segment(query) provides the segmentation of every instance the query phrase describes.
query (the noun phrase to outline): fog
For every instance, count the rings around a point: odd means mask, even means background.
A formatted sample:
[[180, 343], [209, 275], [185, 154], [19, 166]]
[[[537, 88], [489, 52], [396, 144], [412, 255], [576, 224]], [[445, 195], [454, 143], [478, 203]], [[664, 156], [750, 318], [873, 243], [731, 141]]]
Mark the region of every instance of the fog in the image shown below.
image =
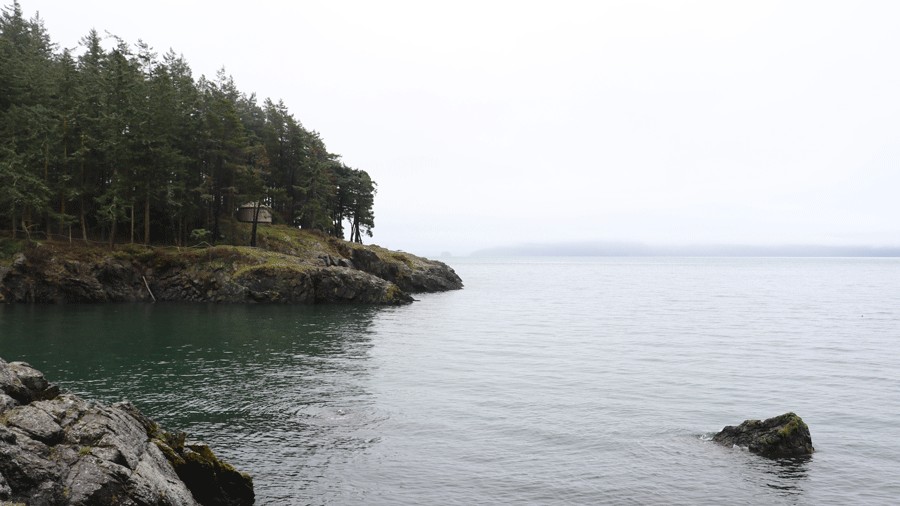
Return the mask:
[[897, 64], [899, 2], [756, 1], [452, 2], [342, 1], [286, 2], [146, 2], [22, 0], [27, 17], [39, 11], [55, 43], [71, 48], [93, 27], [132, 42], [142, 39], [161, 53], [171, 48], [184, 55], [198, 77], [224, 66], [242, 91], [282, 100], [305, 126], [321, 133], [330, 151], [341, 154], [348, 165], [368, 171], [378, 184], [373, 243], [423, 254], [463, 254], [504, 245], [604, 241], [678, 246], [693, 244], [745, 245], [900, 246], [900, 166], [900, 68]]

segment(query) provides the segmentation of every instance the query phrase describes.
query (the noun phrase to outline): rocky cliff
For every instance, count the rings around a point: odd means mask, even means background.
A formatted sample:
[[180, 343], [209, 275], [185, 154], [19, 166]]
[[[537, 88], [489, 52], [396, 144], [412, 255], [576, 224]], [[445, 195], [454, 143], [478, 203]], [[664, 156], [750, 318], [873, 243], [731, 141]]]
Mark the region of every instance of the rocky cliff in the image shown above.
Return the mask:
[[403, 304], [413, 301], [410, 293], [443, 291], [462, 288], [462, 282], [453, 270], [445, 264], [405, 253], [352, 243], [281, 227], [271, 229], [261, 237], [260, 248], [233, 246], [206, 246], [193, 248], [120, 246], [113, 249], [76, 243], [32, 243], [10, 256], [0, 267], [0, 301], [53, 303], [162, 301], [298, 303], [302, 304], [337, 303]]
[[55, 505], [245, 505], [254, 503], [252, 479], [216, 457], [206, 445], [186, 444], [184, 433], [167, 433], [130, 403], [117, 403], [110, 406], [85, 400], [75, 395], [62, 393], [39, 372], [24, 362], [7, 363], [0, 358], [0, 503]]

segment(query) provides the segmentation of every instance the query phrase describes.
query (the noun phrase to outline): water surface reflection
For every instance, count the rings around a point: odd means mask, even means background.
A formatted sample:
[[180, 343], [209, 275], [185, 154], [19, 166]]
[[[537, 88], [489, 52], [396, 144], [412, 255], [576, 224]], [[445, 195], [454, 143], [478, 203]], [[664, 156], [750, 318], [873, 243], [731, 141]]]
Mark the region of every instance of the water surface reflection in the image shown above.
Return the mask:
[[262, 503], [295, 498], [297, 490], [332, 485], [339, 478], [325, 476], [329, 463], [351, 459], [378, 441], [376, 427], [385, 420], [367, 387], [370, 371], [370, 327], [378, 307], [320, 307], [187, 305], [152, 305], [44, 306], [0, 306], [0, 356], [7, 360], [27, 360], [64, 387], [69, 386], [91, 398], [112, 402], [127, 398], [165, 426], [185, 430], [191, 437], [209, 442], [215, 450], [241, 468], [254, 470], [257, 489], [266, 491]]
[[808, 481], [808, 467], [812, 456], [805, 457], [774, 459], [763, 459], [764, 470], [771, 475], [771, 480], [766, 483], [768, 487], [782, 491], [787, 495], [798, 495], [802, 494], [804, 490], [804, 486]]

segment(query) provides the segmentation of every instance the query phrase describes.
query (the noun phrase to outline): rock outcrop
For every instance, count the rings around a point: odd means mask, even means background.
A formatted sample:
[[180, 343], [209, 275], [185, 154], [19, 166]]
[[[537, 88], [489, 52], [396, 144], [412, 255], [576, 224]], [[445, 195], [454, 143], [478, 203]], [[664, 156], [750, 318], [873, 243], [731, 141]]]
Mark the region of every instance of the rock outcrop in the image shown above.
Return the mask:
[[809, 429], [805, 422], [796, 414], [791, 412], [764, 420], [746, 420], [738, 426], [727, 426], [721, 431], [713, 436], [713, 441], [730, 446], [736, 446], [747, 449], [751, 452], [772, 458], [804, 456], [812, 454], [814, 450]]
[[410, 293], [443, 291], [462, 288], [462, 282], [453, 270], [445, 264], [404, 253], [309, 235], [302, 238], [312, 244], [299, 252], [295, 243], [274, 243], [276, 248], [270, 250], [232, 246], [218, 246], [203, 248], [154, 248], [129, 245], [111, 250], [87, 246], [48, 243], [30, 246], [18, 253], [0, 272], [0, 301], [11, 303], [18, 302], [59, 303], [152, 301], [316, 304], [327, 303], [405, 304], [413, 301]]
[[[402, 290], [414, 293], [448, 291], [462, 288], [462, 281], [445, 263], [384, 250], [369, 249], [357, 247], [349, 252], [350, 260], [355, 267], [363, 271], [396, 284]], [[386, 256], [394, 261], [385, 261]]]
[[216, 458], [208, 446], [184, 444], [184, 433], [167, 433], [128, 402], [106, 405], [85, 400], [75, 395], [62, 393], [39, 372], [24, 362], [6, 362], [0, 358], [0, 504], [15, 503], [50, 505], [246, 505], [254, 503], [252, 478]]

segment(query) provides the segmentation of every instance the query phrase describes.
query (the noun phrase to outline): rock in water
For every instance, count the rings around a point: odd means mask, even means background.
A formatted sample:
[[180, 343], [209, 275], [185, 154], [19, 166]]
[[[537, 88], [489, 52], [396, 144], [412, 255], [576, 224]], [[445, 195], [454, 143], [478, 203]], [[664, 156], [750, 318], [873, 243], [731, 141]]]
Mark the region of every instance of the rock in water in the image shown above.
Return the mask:
[[23, 362], [8, 363], [0, 358], [0, 504], [16, 503], [58, 505], [248, 505], [254, 502], [252, 478], [218, 459], [206, 445], [185, 445], [183, 433], [167, 433], [128, 402], [106, 405], [87, 401], [71, 394], [60, 394], [58, 388], [48, 382], [40, 372]]
[[773, 458], [802, 456], [812, 454], [814, 450], [808, 426], [800, 417], [793, 412], [789, 412], [763, 421], [757, 420], [746, 420], [738, 426], [727, 426], [720, 432], [713, 436], [713, 441], [730, 446], [736, 445], [745, 448], [754, 453]]

